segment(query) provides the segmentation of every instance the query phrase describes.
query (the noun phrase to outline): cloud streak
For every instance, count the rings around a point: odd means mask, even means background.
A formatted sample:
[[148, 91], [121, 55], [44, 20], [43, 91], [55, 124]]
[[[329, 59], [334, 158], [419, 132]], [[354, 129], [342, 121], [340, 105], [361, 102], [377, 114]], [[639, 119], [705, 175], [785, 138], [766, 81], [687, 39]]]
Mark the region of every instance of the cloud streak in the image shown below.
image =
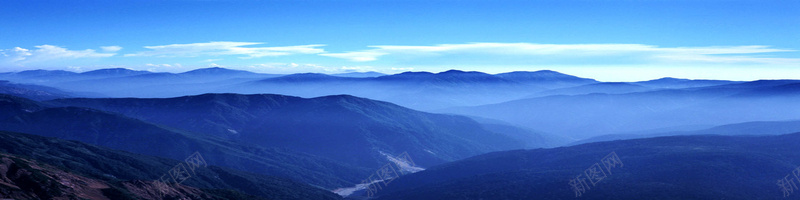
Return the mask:
[[379, 50], [368, 50], [366, 51], [358, 51], [342, 53], [327, 53], [321, 54], [319, 55], [325, 56], [346, 59], [358, 62], [375, 61], [378, 57], [390, 54], [389, 52], [383, 52]]
[[99, 48], [102, 48], [100, 49], [106, 52], [116, 52], [122, 49], [122, 47], [118, 46], [103, 46]]
[[792, 58], [776, 58], [756, 57], [757, 54], [786, 52], [792, 52], [796, 50], [774, 48], [767, 46], [721, 46], [699, 47], [660, 47], [652, 45], [636, 44], [546, 44], [524, 43], [469, 43], [465, 44], [445, 44], [426, 46], [382, 45], [368, 46], [373, 49], [340, 53], [323, 53], [319, 55], [345, 59], [357, 62], [375, 61], [382, 57], [397, 56], [422, 56], [475, 55], [498, 56], [526, 56], [557, 57], [565, 59], [604, 56], [633, 56], [655, 62], [694, 62], [717, 63], [762, 63], [773, 64], [800, 63], [800, 59]]
[[11, 48], [13, 49], [0, 50], [0, 59], [7, 63], [21, 63], [38, 62], [63, 59], [93, 58], [97, 58], [110, 57], [116, 55], [116, 53], [104, 52], [106, 53], [100, 53], [93, 49], [79, 50], [70, 50], [65, 48], [52, 45], [39, 45], [32, 50], [19, 47]]
[[181, 44], [175, 44], [156, 46], [145, 46], [145, 48], [150, 50], [131, 54], [125, 54], [125, 56], [144, 56], [167, 57], [188, 57], [211, 56], [238, 55], [243, 56], [239, 58], [256, 58], [268, 56], [283, 56], [297, 54], [314, 54], [325, 53], [324, 49], [318, 48], [325, 45], [317, 44], [307, 45], [287, 46], [265, 47], [248, 47], [250, 46], [264, 44], [253, 42], [237, 42], [219, 41], [217, 42]]

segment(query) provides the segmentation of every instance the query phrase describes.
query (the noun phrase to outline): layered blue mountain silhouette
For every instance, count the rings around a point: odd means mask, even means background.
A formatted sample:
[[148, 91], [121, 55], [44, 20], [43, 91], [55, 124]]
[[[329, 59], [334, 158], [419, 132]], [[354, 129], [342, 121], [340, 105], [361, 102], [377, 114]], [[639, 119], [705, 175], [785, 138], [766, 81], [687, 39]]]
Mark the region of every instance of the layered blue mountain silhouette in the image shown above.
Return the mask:
[[[779, 136], [676, 136], [586, 144], [563, 148], [509, 151], [486, 154], [438, 166], [394, 180], [377, 192], [376, 199], [570, 199], [575, 198], [598, 199], [782, 199], [785, 195], [776, 184], [776, 180], [781, 179], [795, 169], [800, 161], [799, 151], [800, 133]], [[586, 175], [582, 176], [587, 183], [583, 190], [575, 192], [569, 183], [612, 152], [618, 156], [620, 163], [614, 163], [613, 167], [601, 164], [603, 174], [599, 174], [594, 180], [588, 180]]]
[[[579, 196], [590, 199], [775, 199], [785, 196], [774, 183], [800, 164], [797, 145], [800, 129], [800, 80], [727, 81], [666, 78], [635, 82], [604, 82], [548, 70], [491, 74], [476, 71], [408, 72], [393, 74], [362, 72], [335, 74], [306, 73], [294, 74], [265, 74], [221, 68], [208, 68], [179, 73], [164, 73], [114, 68], [83, 72], [37, 70], [0, 73], [0, 170], [6, 170], [0, 182], [0, 196], [14, 198], [88, 198], [79, 191], [91, 191], [107, 198], [126, 197], [151, 198], [156, 177], [187, 156], [198, 151], [211, 166], [185, 185], [177, 185], [171, 198], [252, 199], [554, 199], [575, 198], [576, 192], [570, 189], [569, 181], [611, 152], [618, 154], [625, 166], [608, 172], [607, 178]], [[60, 183], [58, 177], [105, 184], [101, 189]], [[387, 176], [388, 166], [402, 177]], [[375, 179], [376, 172], [387, 172]]]

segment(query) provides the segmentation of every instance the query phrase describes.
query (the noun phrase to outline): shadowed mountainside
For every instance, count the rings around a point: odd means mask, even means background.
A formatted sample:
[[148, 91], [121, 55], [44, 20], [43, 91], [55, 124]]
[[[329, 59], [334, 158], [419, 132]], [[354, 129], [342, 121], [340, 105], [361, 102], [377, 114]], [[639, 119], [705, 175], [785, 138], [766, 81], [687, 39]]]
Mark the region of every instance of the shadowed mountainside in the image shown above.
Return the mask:
[[522, 143], [502, 134], [485, 130], [476, 122], [466, 117], [425, 113], [401, 107], [393, 104], [345, 95], [320, 97], [307, 99], [289, 96], [273, 95], [204, 94], [204, 95], [162, 99], [62, 99], [47, 102], [60, 105], [87, 107], [121, 114], [150, 122], [209, 135], [228, 138], [239, 143], [261, 146], [279, 147], [321, 156], [361, 166], [377, 167], [387, 161], [383, 153], [395, 155], [405, 151], [414, 156], [422, 166], [428, 166], [492, 151], [524, 147]]
[[6, 96], [5, 102], [17, 102], [14, 104], [0, 105], [1, 109], [14, 111], [15, 115], [0, 120], [0, 130], [13, 131], [79, 141], [111, 148], [149, 155], [177, 159], [181, 159], [196, 151], [202, 153], [210, 164], [224, 166], [257, 173], [288, 178], [325, 187], [333, 188], [349, 185], [368, 173], [369, 169], [321, 157], [275, 147], [260, 147], [235, 143], [212, 137], [208, 137], [154, 124], [120, 115], [88, 108], [72, 107], [51, 107], [28, 100]]
[[[491, 153], [433, 167], [423, 171], [394, 180], [379, 191], [377, 199], [567, 199], [576, 198], [576, 192], [571, 189], [569, 182], [598, 162], [604, 173], [599, 176], [604, 178], [587, 183], [588, 189], [580, 193], [580, 198], [591, 199], [781, 199], [784, 194], [776, 184], [776, 180], [781, 179], [792, 172], [800, 162], [800, 133], [776, 136], [678, 136], [596, 143], [551, 149], [521, 150]], [[621, 162], [605, 167], [600, 160], [614, 151]]]
[[[94, 199], [159, 199], [160, 189], [152, 182], [158, 179], [181, 161], [136, 154], [91, 145], [74, 141], [69, 141], [25, 134], [0, 131], [0, 150], [3, 154], [0, 165], [0, 183], [0, 192], [5, 197], [25, 199], [45, 199], [59, 197], [73, 197]], [[286, 179], [250, 173], [210, 165], [205, 167], [196, 168], [189, 178], [180, 185], [171, 185], [171, 189], [163, 198], [168, 199], [179, 199], [183, 197], [197, 199], [240, 199], [244, 198], [279, 199], [339, 199], [339, 196], [324, 190]]]

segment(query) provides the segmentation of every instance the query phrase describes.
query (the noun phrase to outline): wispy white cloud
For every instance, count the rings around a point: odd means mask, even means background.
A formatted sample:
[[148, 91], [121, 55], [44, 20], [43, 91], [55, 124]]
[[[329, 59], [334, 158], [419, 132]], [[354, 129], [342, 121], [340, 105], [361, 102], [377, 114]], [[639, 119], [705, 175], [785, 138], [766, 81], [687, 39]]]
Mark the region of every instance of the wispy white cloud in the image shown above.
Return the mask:
[[115, 53], [99, 53], [92, 49], [80, 50], [70, 50], [65, 48], [52, 45], [38, 45], [33, 50], [17, 47], [10, 49], [0, 50], [0, 60], [6, 63], [25, 63], [47, 61], [51, 60], [66, 59], [89, 58], [95, 58], [110, 57], [116, 55]]
[[122, 47], [118, 46], [103, 46], [99, 48], [102, 48], [100, 49], [106, 52], [116, 52], [122, 49]]
[[391, 67], [393, 68], [389, 68], [393, 71], [412, 71], [415, 69], [410, 67], [405, 68], [401, 68]]
[[148, 67], [165, 68], [179, 68], [183, 67], [183, 65], [179, 63], [169, 64], [156, 64], [148, 63], [144, 65]]
[[214, 62], [224, 60], [222, 59], [208, 59], [201, 61], [202, 62]]
[[376, 67], [370, 66], [329, 66], [316, 64], [304, 63], [266, 63], [262, 64], [251, 65], [245, 68], [247, 70], [268, 73], [278, 73], [282, 74], [295, 73], [324, 73], [329, 74], [338, 73], [357, 72], [380, 71]]
[[325, 73], [337, 70], [334, 68], [328, 67], [316, 64], [309, 64], [287, 63], [266, 63], [264, 64], [260, 64], [250, 65], [249, 68], [253, 68], [257, 71], [262, 71], [276, 73], [283, 73], [290, 72], [288, 73], [305, 72], [310, 72]]
[[689, 54], [678, 54], [674, 55], [660, 55], [655, 57], [662, 59], [666, 62], [676, 62], [674, 61], [683, 62], [700, 62], [707, 63], [730, 64], [762, 64], [785, 65], [800, 65], [800, 58], [782, 58], [760, 57], [738, 56], [721, 56]]
[[378, 60], [376, 59], [381, 56], [391, 54], [387, 52], [382, 52], [378, 50], [368, 50], [366, 51], [360, 51], [341, 53], [327, 53], [321, 54], [319, 55], [333, 57], [337, 58], [341, 58], [359, 62]]
[[721, 46], [699, 47], [660, 47], [652, 45], [636, 44], [546, 44], [524, 43], [468, 43], [466, 44], [445, 44], [426, 46], [382, 45], [368, 46], [373, 49], [340, 53], [324, 53], [319, 55], [346, 59], [358, 62], [375, 61], [381, 57], [397, 55], [410, 56], [434, 56], [457, 55], [476, 55], [531, 56], [558, 56], [566, 59], [579, 57], [596, 56], [635, 56], [643, 60], [662, 62], [667, 61], [705, 62], [712, 63], [766, 63], [775, 64], [800, 63], [800, 59], [792, 58], [774, 58], [756, 57], [755, 54], [786, 52], [791, 52], [796, 50], [773, 48], [769, 46]]
[[14, 47], [16, 48], [4, 50], [0, 50], [0, 54], [5, 62], [12, 63], [24, 60], [28, 57], [32, 55], [31, 51], [30, 50], [19, 47]]
[[339, 66], [339, 71], [344, 72], [364, 72], [375, 71], [379, 71], [379, 70], [372, 66], [341, 66], [340, 68]]
[[84, 67], [74, 66], [68, 66], [67, 69], [71, 70], [70, 71], [79, 72], [83, 72], [86, 71], [82, 68]]
[[217, 42], [198, 43], [182, 44], [175, 44], [156, 46], [145, 46], [144, 48], [151, 50], [130, 54], [124, 56], [145, 56], [168, 57], [186, 57], [209, 56], [236, 55], [241, 55], [241, 58], [255, 58], [269, 56], [281, 56], [297, 54], [313, 54], [324, 53], [324, 49], [318, 48], [325, 45], [318, 44], [290, 46], [262, 47], [246, 47], [248, 46], [264, 44], [263, 43], [247, 42], [234, 42], [221, 41]]

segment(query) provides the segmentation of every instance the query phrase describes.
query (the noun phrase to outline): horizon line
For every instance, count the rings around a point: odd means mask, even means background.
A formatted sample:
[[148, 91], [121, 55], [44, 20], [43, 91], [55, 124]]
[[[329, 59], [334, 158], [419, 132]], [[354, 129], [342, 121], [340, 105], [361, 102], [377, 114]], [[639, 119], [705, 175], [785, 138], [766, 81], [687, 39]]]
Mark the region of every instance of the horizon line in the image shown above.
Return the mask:
[[[29, 71], [57, 71], [68, 72], [78, 74], [82, 74], [97, 71], [115, 69], [121, 69], [140, 72], [157, 73], [181, 74], [199, 70], [216, 69], [222, 69], [226, 70], [247, 72], [256, 74], [271, 75], [280, 75], [311, 74], [320, 74], [333, 76], [338, 75], [356, 73], [378, 73], [382, 75], [376, 77], [395, 75], [406, 73], [424, 73], [439, 74], [451, 71], [456, 71], [468, 73], [473, 72], [481, 73], [489, 75], [495, 75], [518, 72], [526, 72], [530, 73], [541, 72], [553, 72], [569, 76], [573, 76], [579, 78], [590, 79], [595, 81], [608, 83], [609, 82], [639, 82], [666, 79], [700, 80], [738, 81], [748, 81], [771, 80], [800, 80], [800, 79], [756, 79], [744, 80], [722, 79], [684, 78], [666, 76], [658, 78], [634, 81], [602, 81], [595, 78], [587, 77], [583, 77], [549, 69], [544, 69], [532, 71], [511, 71], [496, 73], [489, 73], [481, 71], [470, 70], [452, 69], [444, 70], [436, 72], [437, 71], [426, 71], [422, 70], [418, 71], [404, 71], [396, 73], [386, 73], [375, 71], [358, 71], [333, 73], [315, 72], [280, 73], [267, 73], [257, 72], [241, 69], [235, 69], [216, 66], [214, 67], [210, 67], [198, 68], [180, 72], [155, 71], [145, 70], [139, 70], [130, 68], [118, 67], [103, 68], [85, 71], [75, 70], [53, 69], [54, 70], [42, 69], [33, 69], [17, 71], [10, 71], [0, 72], [0, 74], [19, 73]], [[373, 78], [371, 77], [347, 77], [350, 78]]]

